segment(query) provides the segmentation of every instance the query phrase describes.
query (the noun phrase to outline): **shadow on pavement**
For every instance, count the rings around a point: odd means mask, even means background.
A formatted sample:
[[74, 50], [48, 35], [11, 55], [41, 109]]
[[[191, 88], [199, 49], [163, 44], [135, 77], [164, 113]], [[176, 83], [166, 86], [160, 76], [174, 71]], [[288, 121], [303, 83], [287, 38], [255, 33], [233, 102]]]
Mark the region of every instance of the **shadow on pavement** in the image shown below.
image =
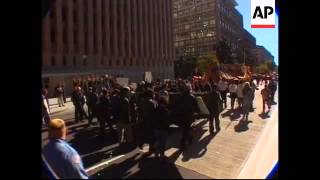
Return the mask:
[[235, 132], [239, 132], [238, 133], [246, 131], [249, 129], [248, 124], [253, 122], [251, 121], [239, 121], [239, 122], [234, 128]]
[[[191, 159], [199, 158], [203, 156], [207, 151], [207, 146], [215, 136], [217, 134], [209, 135], [205, 136], [207, 137], [202, 138], [202, 136], [209, 130], [204, 128], [208, 127], [206, 125], [208, 121], [209, 120], [202, 120], [202, 121], [193, 126], [192, 131], [191, 133], [193, 137], [193, 141], [191, 144], [187, 145], [185, 150], [183, 152], [179, 150], [178, 150], [170, 156], [170, 162], [174, 163], [179, 157], [182, 153], [183, 157], [182, 161], [188, 161]], [[166, 149], [175, 148], [180, 148], [181, 132], [180, 130], [168, 138]], [[175, 134], [178, 133], [180, 134]]]
[[258, 115], [263, 119], [271, 118], [269, 117], [271, 116], [267, 113], [262, 113]]
[[184, 161], [185, 162], [190, 160], [191, 159], [201, 158], [207, 151], [207, 146], [210, 142], [215, 136], [217, 134], [210, 134], [208, 135], [199, 141], [198, 142], [194, 142], [194, 144], [188, 148], [182, 154], [183, 156], [182, 161]]
[[241, 109], [238, 108], [233, 110], [231, 109], [222, 114], [221, 115], [222, 119], [223, 118], [227, 116], [229, 116], [229, 118], [231, 121], [235, 121], [239, 118], [241, 117]]
[[178, 169], [174, 163], [170, 163], [167, 159], [161, 159], [150, 157], [139, 156], [139, 154], [137, 154], [132, 157], [121, 162], [115, 163], [104, 169], [99, 171], [91, 176], [90, 178], [105, 179], [127, 178], [134, 179], [155, 179], [153, 178], [162, 179], [181, 179], [183, 178]]

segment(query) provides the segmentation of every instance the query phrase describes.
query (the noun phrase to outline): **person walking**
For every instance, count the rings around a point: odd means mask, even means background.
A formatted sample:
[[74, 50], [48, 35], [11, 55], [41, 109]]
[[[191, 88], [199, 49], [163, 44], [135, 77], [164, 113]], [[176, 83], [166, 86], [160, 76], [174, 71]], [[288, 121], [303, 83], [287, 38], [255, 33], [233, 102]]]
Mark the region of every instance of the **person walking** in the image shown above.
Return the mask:
[[110, 123], [109, 117], [110, 119], [110, 108], [111, 104], [109, 98], [108, 99], [108, 94], [106, 89], [102, 89], [101, 94], [98, 99], [96, 106], [97, 120], [98, 118], [99, 126], [99, 136], [101, 140], [104, 140], [105, 138], [105, 124], [107, 123], [108, 126], [110, 130], [114, 135], [116, 131], [115, 131], [113, 127], [113, 125], [114, 124]]
[[131, 124], [130, 105], [129, 100], [130, 92], [130, 88], [128, 87], [123, 87], [120, 92], [119, 111], [119, 117], [117, 125], [118, 129], [119, 138], [119, 142], [120, 144], [125, 143], [129, 143], [129, 144], [133, 142], [133, 136]]
[[253, 91], [248, 82], [247, 81], [244, 85], [243, 92], [243, 118], [242, 120], [244, 121], [248, 121], [248, 117], [250, 110], [252, 102], [254, 97], [253, 95]]
[[59, 84], [58, 86], [57, 84], [56, 90], [55, 88], [58, 103], [59, 107], [64, 106], [65, 106], [64, 103], [63, 94], [64, 94], [63, 90], [61, 86], [61, 84]]
[[237, 97], [237, 84], [236, 80], [232, 80], [229, 86], [229, 89], [231, 101], [231, 109], [234, 110], [234, 104]]
[[238, 107], [241, 108], [242, 108], [243, 102], [243, 83], [240, 79], [238, 82], [237, 89], [237, 93]]
[[262, 114], [266, 113], [265, 112], [265, 108], [266, 104], [268, 107], [268, 111], [270, 111], [271, 106], [270, 99], [270, 91], [267, 85], [266, 86], [265, 84], [264, 89], [261, 90], [262, 99], [262, 103], [263, 107], [262, 110]]
[[198, 107], [197, 101], [195, 97], [191, 92], [192, 91], [192, 87], [191, 86], [187, 86], [185, 84], [181, 85], [182, 94], [181, 99], [179, 106], [180, 112], [181, 110], [180, 121], [181, 121], [180, 125], [182, 132], [182, 137], [180, 143], [180, 148], [183, 152], [185, 150], [187, 143], [191, 144], [193, 142], [193, 138], [191, 134], [191, 126], [194, 121], [194, 113], [198, 112], [200, 111]]
[[227, 108], [227, 99], [228, 85], [227, 80], [226, 82], [225, 78], [223, 78], [219, 81], [218, 86], [218, 87], [223, 103], [224, 107], [223, 107], [224, 109]]
[[213, 123], [215, 123], [215, 133], [218, 133], [220, 130], [220, 121], [219, 117], [220, 113], [222, 110], [222, 102], [223, 102], [220, 94], [216, 85], [213, 84], [211, 88], [209, 84], [207, 86], [207, 90], [209, 91], [208, 100], [208, 109], [210, 114], [209, 123], [209, 130], [210, 134], [214, 134], [214, 130]]
[[250, 86], [252, 90], [253, 96], [253, 98], [250, 109], [250, 112], [253, 112], [254, 110], [253, 103], [255, 96], [255, 91], [258, 90], [259, 90], [259, 89], [255, 83], [254, 84], [253, 80], [250, 81]]
[[89, 87], [89, 90], [87, 96], [87, 102], [86, 102], [88, 109], [88, 125], [89, 127], [92, 123], [93, 118], [96, 117], [96, 106], [98, 98], [98, 96], [96, 92], [94, 91], [92, 87]]
[[276, 85], [275, 81], [270, 81], [269, 85], [268, 86], [268, 87], [270, 91], [270, 97], [271, 103], [275, 103], [274, 99], [275, 93], [277, 89], [277, 85]]
[[77, 122], [82, 121], [84, 115], [87, 119], [88, 117], [85, 112], [83, 106], [85, 102], [85, 99], [83, 93], [81, 92], [81, 88], [78, 86], [76, 86], [74, 91], [73, 91], [71, 99], [73, 103], [75, 110], [75, 123], [79, 123]]
[[154, 100], [155, 96], [154, 91], [150, 89], [147, 89], [144, 94], [144, 97], [139, 108], [141, 108], [140, 112], [141, 120], [139, 126], [139, 128], [141, 132], [139, 135], [140, 139], [138, 143], [138, 144], [141, 149], [143, 148], [143, 144], [148, 144], [149, 146], [149, 150], [147, 154], [152, 154], [154, 151], [154, 143], [155, 139], [154, 134], [154, 125], [155, 111], [157, 107], [157, 102]]
[[165, 151], [166, 143], [168, 135], [169, 127], [169, 112], [167, 99], [163, 96], [160, 96], [158, 103], [158, 105], [155, 112], [154, 131], [155, 141], [155, 149], [156, 157], [164, 158], [165, 156]]
[[46, 89], [43, 89], [42, 92], [42, 123], [43, 127], [45, 125], [47, 126], [48, 125], [50, 121], [50, 117], [49, 115], [50, 111], [49, 110], [49, 106], [48, 102], [46, 98], [47, 94], [48, 93]]
[[48, 135], [50, 140], [48, 144], [44, 146], [42, 152], [44, 160], [56, 176], [60, 179], [88, 179], [88, 176], [84, 168], [82, 160], [80, 156], [76, 150], [69, 145], [66, 141], [66, 137], [67, 129], [64, 120], [60, 119], [54, 119], [49, 122], [48, 128]]

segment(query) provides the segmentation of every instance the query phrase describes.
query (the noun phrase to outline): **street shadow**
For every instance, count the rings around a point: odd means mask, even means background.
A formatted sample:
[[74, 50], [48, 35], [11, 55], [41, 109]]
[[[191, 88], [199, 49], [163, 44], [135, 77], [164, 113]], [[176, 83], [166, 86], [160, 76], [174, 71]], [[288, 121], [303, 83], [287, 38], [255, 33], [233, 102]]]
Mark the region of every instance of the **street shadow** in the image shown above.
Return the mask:
[[[182, 133], [181, 128], [173, 128], [170, 133], [170, 129], [169, 131], [169, 135], [167, 139], [166, 145], [166, 149], [175, 148], [180, 148], [180, 142], [182, 135]], [[202, 129], [206, 127], [208, 127], [204, 125], [208, 122], [207, 118], [206, 120], [200, 120], [195, 122], [191, 129], [191, 134], [193, 138], [193, 142], [197, 141], [207, 130]]]
[[128, 178], [133, 179], [179, 179], [183, 179], [183, 177], [175, 164], [168, 161], [166, 159], [162, 160], [155, 158], [143, 158], [139, 163], [139, 167], [140, 171], [139, 171], [128, 177]]
[[135, 166], [137, 166], [138, 160], [140, 160], [135, 158], [140, 154], [137, 154], [130, 158], [129, 158], [122, 162], [116, 163], [111, 164], [110, 166], [103, 169], [93, 174], [90, 178], [93, 179], [115, 179], [122, 178], [120, 179], [127, 177], [130, 173], [130, 169], [131, 169]]
[[262, 113], [258, 115], [263, 119], [265, 119], [270, 118], [270, 117], [269, 113]]
[[231, 109], [230, 109], [224, 113], [222, 114], [221, 115], [222, 118], [229, 116], [229, 119], [232, 121], [236, 121], [239, 117], [240, 119], [242, 112], [240, 111], [242, 110], [238, 108], [233, 110]]
[[90, 178], [97, 179], [115, 179], [120, 178], [141, 179], [181, 179], [183, 178], [175, 164], [170, 162], [168, 159], [160, 159], [152, 157], [139, 156], [139, 154], [135, 155], [121, 162], [112, 164], [112, 165], [99, 171], [91, 176]]
[[197, 122], [192, 128], [191, 134], [193, 138], [193, 140], [191, 144], [187, 145], [185, 150], [183, 151], [180, 150], [180, 145], [181, 135], [182, 137], [181, 131], [177, 132], [173, 134], [169, 137], [167, 142], [166, 149], [175, 148], [179, 149], [175, 152], [169, 157], [170, 161], [174, 163], [179, 157], [182, 153], [183, 157], [182, 161], [188, 161], [191, 159], [199, 158], [203, 156], [207, 151], [207, 146], [215, 136], [216, 134], [211, 135], [211, 134], [208, 135], [204, 137], [202, 136], [208, 131], [208, 127], [207, 124], [208, 120], [202, 120], [201, 122]]
[[253, 122], [251, 121], [239, 121], [239, 122], [234, 128], [235, 132], [239, 132], [238, 133], [246, 131], [249, 129], [248, 124]]
[[190, 160], [191, 159], [201, 158], [207, 151], [207, 146], [215, 136], [217, 134], [210, 134], [208, 135], [202, 139], [200, 141], [196, 142], [186, 149], [182, 154], [183, 156], [182, 161], [185, 162]]
[[99, 130], [98, 128], [92, 129], [83, 128], [75, 133], [73, 137], [75, 137], [68, 142], [79, 152], [80, 155], [94, 152], [104, 147], [112, 145], [117, 143], [117, 137], [112, 133], [106, 130], [105, 133], [105, 137], [107, 137], [103, 140], [101, 140], [98, 136]]

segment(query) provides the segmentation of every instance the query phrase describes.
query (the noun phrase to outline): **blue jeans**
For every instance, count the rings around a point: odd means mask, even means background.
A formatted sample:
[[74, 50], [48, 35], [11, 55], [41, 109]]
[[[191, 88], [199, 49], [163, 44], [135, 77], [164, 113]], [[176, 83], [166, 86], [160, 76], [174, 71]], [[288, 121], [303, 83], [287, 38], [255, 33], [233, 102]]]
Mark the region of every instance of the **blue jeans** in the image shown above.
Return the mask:
[[165, 151], [167, 136], [168, 138], [168, 131], [165, 130], [155, 129], [154, 134], [156, 139], [155, 146], [155, 150], [157, 154], [161, 154], [163, 156]]

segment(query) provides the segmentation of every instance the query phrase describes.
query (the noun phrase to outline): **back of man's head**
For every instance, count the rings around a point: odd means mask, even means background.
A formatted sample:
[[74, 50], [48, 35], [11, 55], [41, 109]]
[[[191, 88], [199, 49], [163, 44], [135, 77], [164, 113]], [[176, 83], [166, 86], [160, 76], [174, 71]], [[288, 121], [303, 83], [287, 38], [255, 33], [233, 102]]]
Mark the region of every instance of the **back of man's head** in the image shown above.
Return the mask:
[[48, 130], [49, 138], [56, 139], [65, 139], [66, 137], [66, 128], [64, 120], [60, 119], [54, 119], [50, 121], [48, 126]]

